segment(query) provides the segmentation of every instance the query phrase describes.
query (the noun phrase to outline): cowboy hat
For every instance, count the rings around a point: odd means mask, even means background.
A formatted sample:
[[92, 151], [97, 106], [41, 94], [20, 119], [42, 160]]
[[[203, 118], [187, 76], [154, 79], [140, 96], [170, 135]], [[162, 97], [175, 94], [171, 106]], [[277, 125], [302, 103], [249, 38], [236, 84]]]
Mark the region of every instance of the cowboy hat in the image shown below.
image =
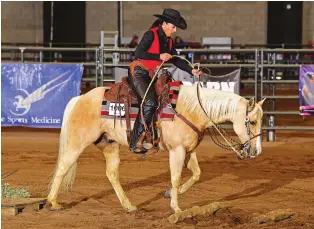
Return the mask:
[[187, 24], [184, 18], [181, 17], [180, 12], [177, 11], [173, 9], [168, 9], [164, 9], [162, 15], [156, 14], [153, 15], [155, 16], [166, 22], [172, 23], [174, 25], [183, 30], [185, 30], [187, 28]]

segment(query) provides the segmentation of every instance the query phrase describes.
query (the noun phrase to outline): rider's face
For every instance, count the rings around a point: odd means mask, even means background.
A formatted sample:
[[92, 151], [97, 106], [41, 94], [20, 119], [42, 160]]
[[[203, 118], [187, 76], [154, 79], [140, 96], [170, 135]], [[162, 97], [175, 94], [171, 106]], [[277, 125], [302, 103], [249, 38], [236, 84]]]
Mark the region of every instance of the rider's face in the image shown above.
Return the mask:
[[162, 28], [165, 33], [167, 37], [169, 37], [174, 33], [176, 32], [176, 26], [170, 23], [163, 22], [162, 27]]

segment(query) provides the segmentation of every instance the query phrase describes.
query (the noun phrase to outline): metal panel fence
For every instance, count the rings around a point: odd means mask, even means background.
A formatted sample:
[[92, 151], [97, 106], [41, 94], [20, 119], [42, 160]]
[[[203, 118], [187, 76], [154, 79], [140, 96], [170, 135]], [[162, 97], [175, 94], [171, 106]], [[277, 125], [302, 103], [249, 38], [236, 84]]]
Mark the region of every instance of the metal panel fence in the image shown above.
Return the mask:
[[[278, 85], [283, 88], [298, 84], [299, 80], [298, 75], [298, 68], [304, 64], [314, 64], [314, 49], [208, 49], [177, 49], [179, 55], [183, 55], [193, 63], [200, 62], [203, 66], [211, 68], [241, 68], [241, 84], [245, 87], [253, 87], [249, 94], [242, 95], [247, 98], [254, 96], [256, 100], [267, 97], [268, 101], [268, 106], [265, 110], [265, 114], [267, 118], [267, 123], [263, 128], [267, 133], [268, 140], [275, 141], [275, 130], [314, 130], [314, 126], [293, 126], [285, 125], [275, 126], [276, 115], [299, 115], [298, 109], [286, 111], [278, 110], [276, 106], [278, 100], [295, 100], [299, 98], [298, 94], [277, 95]], [[81, 52], [85, 53], [84, 61], [79, 63], [83, 64], [85, 68], [84, 76], [82, 81], [94, 83], [94, 86], [102, 86], [110, 82], [114, 82], [113, 73], [113, 68], [118, 67], [127, 68], [134, 57], [134, 49], [124, 48], [108, 48], [102, 43], [100, 47], [86, 48], [56, 48], [34, 47], [21, 47], [1, 46], [2, 55], [20, 55], [20, 62], [25, 62], [25, 55], [30, 54], [34, 55], [34, 61], [28, 59], [26, 63], [43, 63], [44, 57], [44, 53], [69, 52]], [[58, 60], [54, 62], [45, 62], [44, 63], [71, 63]], [[74, 64], [79, 62], [70, 62]]]

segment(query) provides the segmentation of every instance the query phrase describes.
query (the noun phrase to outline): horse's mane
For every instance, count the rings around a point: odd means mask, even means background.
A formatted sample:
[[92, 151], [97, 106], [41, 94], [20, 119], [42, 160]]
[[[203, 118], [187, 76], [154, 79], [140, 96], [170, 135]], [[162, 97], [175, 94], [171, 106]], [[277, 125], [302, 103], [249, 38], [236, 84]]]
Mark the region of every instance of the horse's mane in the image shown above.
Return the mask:
[[[200, 93], [200, 100], [204, 108], [213, 121], [217, 121], [222, 118], [223, 119], [232, 119], [235, 113], [238, 103], [242, 97], [236, 94], [229, 92], [206, 88], [201, 88]], [[192, 113], [198, 117], [204, 117], [204, 113], [201, 109], [197, 96], [197, 87], [186, 86], [182, 85], [180, 89], [179, 97], [178, 99], [187, 110], [187, 113]]]

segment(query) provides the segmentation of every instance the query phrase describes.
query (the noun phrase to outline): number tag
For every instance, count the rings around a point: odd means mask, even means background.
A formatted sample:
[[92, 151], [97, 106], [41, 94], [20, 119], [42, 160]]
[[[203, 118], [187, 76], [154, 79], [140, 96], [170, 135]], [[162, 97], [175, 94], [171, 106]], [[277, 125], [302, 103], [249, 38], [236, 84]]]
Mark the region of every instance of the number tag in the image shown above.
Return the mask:
[[124, 116], [125, 114], [125, 108], [123, 103], [110, 103], [109, 108], [109, 115], [114, 115], [121, 116], [119, 115]]

